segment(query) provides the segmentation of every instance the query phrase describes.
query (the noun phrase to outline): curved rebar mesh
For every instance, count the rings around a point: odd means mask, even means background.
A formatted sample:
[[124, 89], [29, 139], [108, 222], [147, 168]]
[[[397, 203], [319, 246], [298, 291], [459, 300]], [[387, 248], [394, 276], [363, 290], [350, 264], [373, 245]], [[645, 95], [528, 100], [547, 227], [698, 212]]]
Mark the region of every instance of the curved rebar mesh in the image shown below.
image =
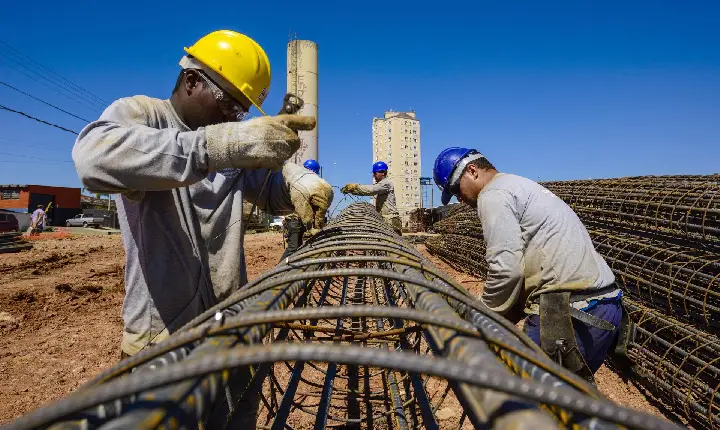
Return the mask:
[[[717, 427], [720, 419], [718, 390], [719, 386], [717, 335], [720, 331], [720, 179], [717, 174], [702, 176], [659, 176], [556, 182], [547, 182], [542, 184], [570, 205], [586, 226], [596, 249], [611, 267], [616, 276], [616, 281], [623, 289], [633, 325], [628, 352], [635, 378], [650, 388], [652, 393], [692, 422], [702, 427]], [[442, 235], [426, 240], [427, 249], [456, 268], [466, 272], [485, 275], [488, 267], [477, 257], [485, 252], [481, 224], [473, 209], [459, 204], [449, 215], [433, 228]]]
[[714, 428], [720, 427], [720, 338], [696, 329], [690, 325], [682, 323], [632, 300], [627, 300], [625, 304], [631, 318], [634, 322], [633, 335], [628, 346], [628, 354], [633, 363], [633, 372], [667, 402], [685, 414], [691, 421], [703, 427]]
[[[267, 272], [160, 343], [112, 367], [68, 397], [12, 422], [9, 428], [48, 427], [154, 428], [159, 427], [245, 428], [249, 419], [265, 429], [346, 427], [385, 428], [495, 427], [530, 428], [584, 427], [609, 428], [619, 425], [643, 428], [670, 428], [670, 423], [608, 402], [588, 385], [547, 358], [534, 343], [509, 322], [491, 312], [393, 232], [369, 203], [349, 205], [335, 220], [279, 266]], [[454, 417], [438, 416], [445, 410], [457, 411]]]
[[717, 194], [720, 189], [720, 175], [686, 175], [684, 176], [651, 176], [609, 179], [548, 182], [542, 184], [568, 203], [583, 220], [591, 220], [595, 223], [605, 223], [624, 226], [633, 229], [649, 229], [684, 238], [708, 241], [715, 246], [720, 245], [720, 201]]

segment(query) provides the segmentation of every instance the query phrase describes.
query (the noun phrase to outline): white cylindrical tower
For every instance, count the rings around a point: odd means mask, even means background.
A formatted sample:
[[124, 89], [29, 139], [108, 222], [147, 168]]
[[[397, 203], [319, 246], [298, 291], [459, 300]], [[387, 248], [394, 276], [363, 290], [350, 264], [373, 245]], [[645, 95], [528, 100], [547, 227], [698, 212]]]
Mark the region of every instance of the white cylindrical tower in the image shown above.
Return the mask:
[[318, 140], [319, 132], [318, 101], [318, 48], [317, 43], [306, 40], [293, 40], [288, 43], [287, 58], [287, 92], [297, 95], [304, 101], [304, 105], [299, 114], [313, 116], [318, 120], [318, 124], [313, 131], [300, 131], [301, 146], [292, 159], [295, 163], [300, 164], [309, 159], [319, 160]]

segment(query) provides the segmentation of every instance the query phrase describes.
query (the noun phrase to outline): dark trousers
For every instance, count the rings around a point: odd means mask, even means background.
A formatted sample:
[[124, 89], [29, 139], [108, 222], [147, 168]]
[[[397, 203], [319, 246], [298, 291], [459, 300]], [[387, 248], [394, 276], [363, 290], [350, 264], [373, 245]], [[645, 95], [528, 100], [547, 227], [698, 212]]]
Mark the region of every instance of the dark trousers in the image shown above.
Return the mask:
[[[617, 341], [623, 312], [620, 299], [599, 302], [596, 307], [585, 312], [606, 321], [614, 325], [617, 329], [609, 331], [587, 325], [575, 319], [572, 322], [579, 350], [593, 374], [597, 371], [602, 364], [608, 352]], [[540, 345], [540, 318], [538, 314], [526, 317], [524, 331], [536, 344]]]
[[287, 232], [287, 246], [280, 259], [281, 262], [294, 253], [303, 243], [303, 236], [307, 229], [300, 219], [288, 219], [286, 224]]

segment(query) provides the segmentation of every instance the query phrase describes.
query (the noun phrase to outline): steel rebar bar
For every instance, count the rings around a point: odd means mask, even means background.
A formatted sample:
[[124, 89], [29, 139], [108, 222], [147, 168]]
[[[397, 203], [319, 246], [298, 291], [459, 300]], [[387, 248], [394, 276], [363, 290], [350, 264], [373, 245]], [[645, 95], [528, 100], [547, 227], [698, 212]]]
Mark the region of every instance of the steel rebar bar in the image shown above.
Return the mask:
[[[41, 408], [9, 424], [8, 428], [50, 427], [59, 428], [156, 428], [162, 426], [189, 428], [232, 428], [252, 411], [252, 404], [259, 405], [256, 419], [260, 428], [285, 428], [308, 427], [308, 418], [318, 428], [338, 426], [433, 428], [443, 420], [435, 414], [444, 403], [455, 399], [461, 406], [453, 425], [461, 424], [466, 414], [475, 426], [524, 428], [591, 427], [675, 428], [670, 422], [618, 406], [602, 398], [594, 389], [544, 356], [534, 343], [509, 322], [491, 312], [394, 233], [369, 203], [359, 203], [349, 206], [334, 221], [273, 270], [268, 271], [160, 343], [112, 367], [64, 399]], [[430, 384], [428, 377], [439, 378], [447, 384]]]

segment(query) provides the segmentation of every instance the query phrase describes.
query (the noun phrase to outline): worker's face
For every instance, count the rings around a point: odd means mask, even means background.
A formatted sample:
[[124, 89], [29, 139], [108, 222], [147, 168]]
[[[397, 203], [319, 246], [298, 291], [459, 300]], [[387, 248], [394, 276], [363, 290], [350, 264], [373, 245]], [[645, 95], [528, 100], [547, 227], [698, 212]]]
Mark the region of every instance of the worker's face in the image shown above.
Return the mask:
[[186, 96], [184, 100], [187, 125], [194, 130], [200, 127], [227, 122], [237, 121], [243, 117], [242, 112], [246, 115], [249, 108], [237, 102], [206, 77], [196, 70], [190, 69], [185, 71], [185, 77], [183, 83]]
[[477, 199], [479, 194], [482, 189], [482, 184], [480, 180], [480, 170], [474, 165], [468, 165], [457, 184], [451, 190], [451, 191], [461, 203], [465, 203], [473, 208], [477, 208]]
[[224, 90], [208, 76], [201, 72], [200, 75], [208, 91], [212, 93], [218, 107], [223, 114], [227, 122], [239, 122], [245, 119], [248, 115], [251, 104], [249, 100], [245, 98], [241, 101], [237, 100]]
[[373, 175], [373, 177], [376, 183], [379, 182], [386, 177], [386, 173], [384, 172], [374, 172]]

